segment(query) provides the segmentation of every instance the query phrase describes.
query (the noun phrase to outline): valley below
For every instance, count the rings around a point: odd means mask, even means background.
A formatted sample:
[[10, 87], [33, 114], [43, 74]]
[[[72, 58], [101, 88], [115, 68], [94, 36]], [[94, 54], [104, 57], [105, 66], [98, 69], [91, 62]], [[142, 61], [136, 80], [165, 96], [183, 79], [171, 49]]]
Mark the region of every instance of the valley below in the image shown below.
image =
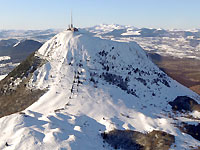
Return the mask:
[[199, 94], [200, 94], [200, 60], [188, 58], [180, 58], [169, 56], [163, 56], [153, 53], [151, 53], [149, 54], [153, 62], [162, 70], [166, 73], [173, 79], [177, 81], [183, 85], [189, 88], [195, 92]]

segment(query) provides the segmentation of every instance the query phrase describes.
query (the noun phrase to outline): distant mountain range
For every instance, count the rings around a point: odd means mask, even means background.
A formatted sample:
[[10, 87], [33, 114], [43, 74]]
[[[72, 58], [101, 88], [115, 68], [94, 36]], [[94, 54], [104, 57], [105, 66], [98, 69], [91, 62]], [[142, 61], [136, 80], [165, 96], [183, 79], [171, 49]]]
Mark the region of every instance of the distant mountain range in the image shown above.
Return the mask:
[[[125, 26], [113, 24], [111, 25], [102, 24], [92, 27], [84, 28], [89, 31], [95, 35], [100, 37], [117, 41], [134, 41], [138, 43], [145, 50], [153, 52], [165, 56], [170, 56], [182, 58], [191, 58], [200, 59], [200, 29], [190, 30], [168, 30], [162, 29], [142, 28], [138, 28], [131, 26]], [[47, 30], [0, 30], [0, 40], [16, 39], [19, 40], [30, 39], [38, 41], [42, 43], [45, 42], [63, 29], [49, 29]]]
[[0, 56], [10, 56], [12, 60], [12, 62], [20, 62], [26, 58], [31, 53], [38, 49], [42, 46], [42, 43], [32, 40], [25, 40], [19, 41], [15, 39], [10, 39], [8, 40], [1, 40], [0, 43]]
[[7, 40], [0, 40], [0, 75], [8, 74], [9, 72], [21, 62], [26, 59], [26, 57], [30, 55], [32, 53], [38, 49], [42, 46], [42, 43], [38, 42], [39, 41], [29, 40], [23, 40], [19, 41], [16, 39], [9, 39]]
[[63, 29], [48, 29], [46, 30], [0, 30], [0, 40], [4, 39], [8, 39], [13, 38], [19, 40], [30, 39], [42, 42], [45, 42], [46, 41], [55, 35]]
[[90, 31], [101, 35], [111, 35], [115, 34], [115, 36], [120, 37], [128, 36], [137, 37], [169, 37], [173, 38], [184, 37], [193, 36], [196, 38], [200, 38], [200, 29], [186, 30], [180, 30], [176, 29], [172, 30], [168, 30], [159, 28], [160, 29], [148, 28], [139, 28], [131, 26], [125, 26], [114, 24], [109, 25], [105, 24], [100, 24], [102, 25], [97, 25], [92, 27], [86, 28]]
[[92, 27], [86, 29], [89, 30], [89, 31], [102, 38], [110, 39], [116, 41], [134, 41], [138, 43], [144, 50], [151, 51], [151, 52], [159, 54], [163, 56], [171, 56], [181, 58], [191, 58], [200, 59], [200, 31], [199, 29], [191, 30], [168, 30], [162, 29], [140, 28], [136, 28], [131, 26], [111, 25], [99, 25]]

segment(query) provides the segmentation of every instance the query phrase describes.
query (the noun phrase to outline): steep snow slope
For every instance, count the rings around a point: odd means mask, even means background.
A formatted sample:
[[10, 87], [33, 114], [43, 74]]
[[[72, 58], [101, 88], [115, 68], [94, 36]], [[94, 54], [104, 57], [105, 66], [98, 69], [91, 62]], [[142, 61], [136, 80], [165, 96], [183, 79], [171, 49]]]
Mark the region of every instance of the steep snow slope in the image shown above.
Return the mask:
[[134, 42], [120, 42], [105, 40], [95, 37], [91, 33], [81, 30], [78, 32], [63, 31], [44, 44], [38, 51], [36, 55], [43, 59], [46, 59], [48, 62], [36, 70], [29, 84], [29, 89], [49, 89], [39, 100], [29, 107], [23, 112], [4, 117], [0, 119], [0, 149], [18, 149], [22, 150], [33, 149], [57, 149], [90, 150], [112, 149], [102, 141], [100, 133], [116, 129], [130, 129], [142, 132], [149, 132], [153, 130], [159, 130], [167, 132], [174, 135], [176, 142], [172, 149], [186, 149], [190, 146], [197, 147], [200, 143], [189, 135], [183, 133], [172, 124], [177, 121], [168, 116], [171, 112], [171, 108], [168, 102], [174, 100], [177, 96], [186, 95], [196, 99], [200, 99], [196, 94], [171, 79], [157, 68], [149, 59], [141, 47]]

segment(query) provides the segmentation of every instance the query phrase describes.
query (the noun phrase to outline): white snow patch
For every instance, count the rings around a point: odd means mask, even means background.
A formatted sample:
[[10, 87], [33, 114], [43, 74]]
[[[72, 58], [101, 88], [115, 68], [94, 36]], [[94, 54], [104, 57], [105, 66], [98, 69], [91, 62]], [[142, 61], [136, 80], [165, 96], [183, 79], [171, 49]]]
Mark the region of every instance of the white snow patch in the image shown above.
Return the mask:
[[17, 42], [13, 47], [14, 47], [18, 46], [21, 42], [21, 41]]
[[0, 75], [0, 80], [2, 80], [8, 75]]
[[189, 115], [191, 115], [195, 118], [199, 118], [200, 120], [200, 112], [196, 111], [194, 111]]
[[0, 56], [0, 61], [10, 60], [12, 58], [9, 56]]

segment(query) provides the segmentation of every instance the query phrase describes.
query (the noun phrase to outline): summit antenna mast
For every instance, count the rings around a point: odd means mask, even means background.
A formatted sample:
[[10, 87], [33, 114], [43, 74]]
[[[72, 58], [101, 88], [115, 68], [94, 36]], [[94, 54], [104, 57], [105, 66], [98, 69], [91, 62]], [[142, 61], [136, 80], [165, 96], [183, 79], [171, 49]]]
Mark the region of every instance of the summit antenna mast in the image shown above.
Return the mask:
[[73, 24], [72, 20], [73, 22], [72, 17], [72, 10], [71, 13], [71, 19], [70, 17], [71, 21], [70, 19], [71, 23], [71, 28], [73, 28]]
[[69, 27], [70, 28], [66, 29], [74, 32], [78, 31], [78, 29], [73, 26], [73, 21], [72, 12], [71, 10], [70, 21]]

